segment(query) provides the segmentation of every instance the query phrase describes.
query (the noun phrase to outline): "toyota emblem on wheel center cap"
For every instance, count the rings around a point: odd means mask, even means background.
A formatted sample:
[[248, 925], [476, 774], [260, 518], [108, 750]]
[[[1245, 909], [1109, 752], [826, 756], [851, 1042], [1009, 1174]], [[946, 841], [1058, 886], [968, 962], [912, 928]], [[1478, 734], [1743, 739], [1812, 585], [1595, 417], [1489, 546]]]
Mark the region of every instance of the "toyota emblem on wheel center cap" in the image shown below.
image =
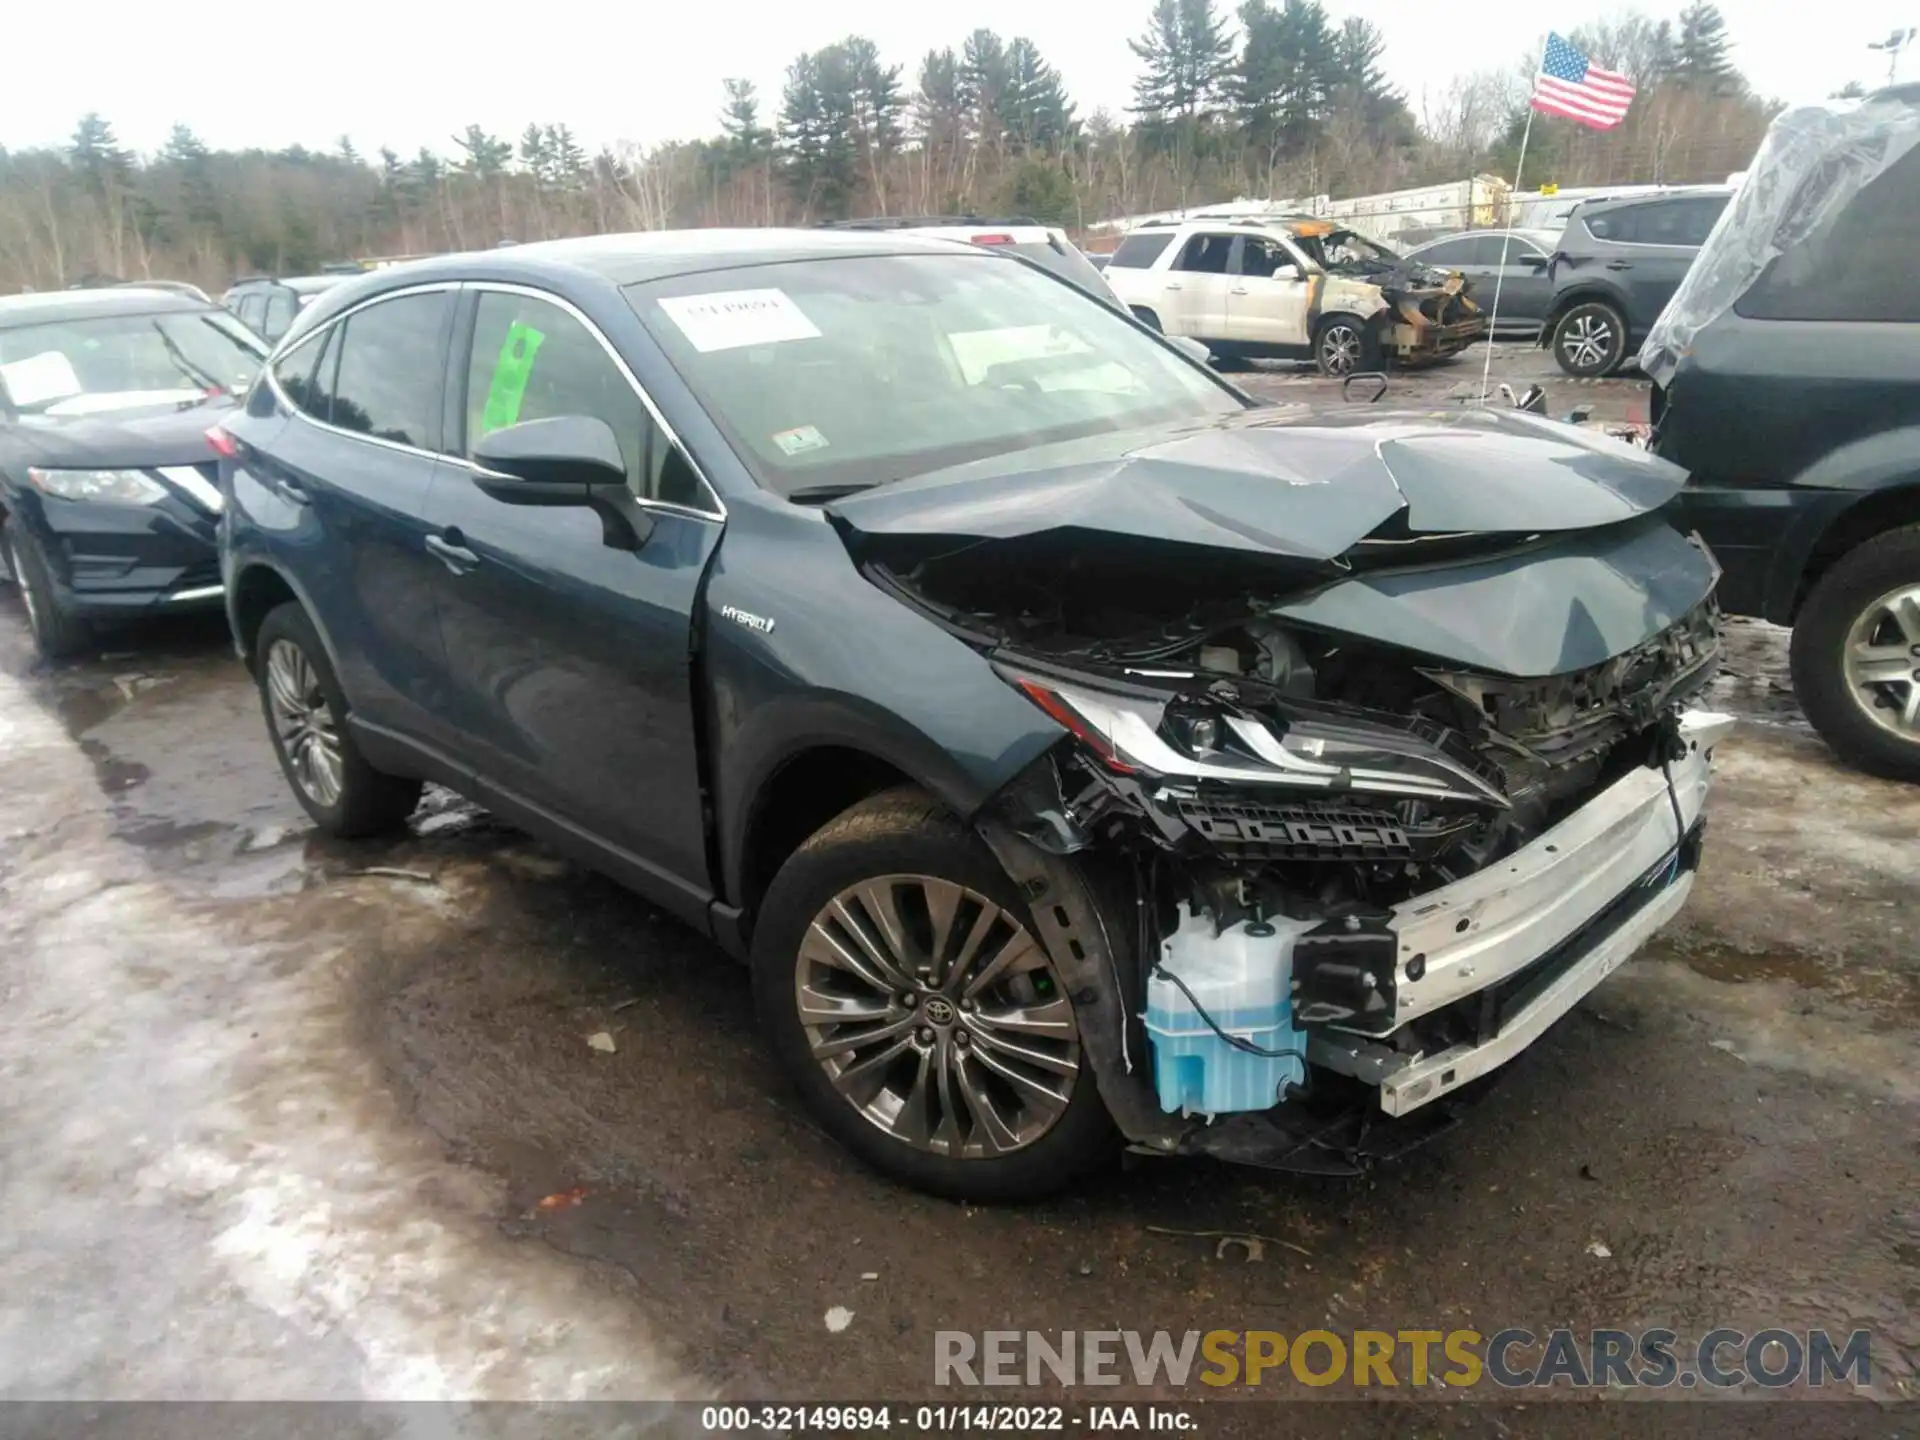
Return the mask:
[[928, 1021], [937, 1025], [945, 1025], [951, 1023], [955, 1016], [954, 1006], [947, 1000], [938, 996], [927, 999], [922, 1013]]

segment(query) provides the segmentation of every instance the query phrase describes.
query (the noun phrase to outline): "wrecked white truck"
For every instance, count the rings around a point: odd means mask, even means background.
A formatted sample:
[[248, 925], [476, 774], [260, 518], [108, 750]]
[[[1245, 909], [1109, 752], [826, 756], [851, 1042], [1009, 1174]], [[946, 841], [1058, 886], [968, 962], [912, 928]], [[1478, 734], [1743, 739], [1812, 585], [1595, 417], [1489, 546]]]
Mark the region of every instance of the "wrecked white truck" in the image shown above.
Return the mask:
[[[1664, 517], [1684, 473], [1642, 450], [1520, 412], [1310, 414], [1263, 408], [1130, 318], [1021, 260], [904, 234], [754, 231], [607, 237], [429, 262], [316, 301], [221, 439], [227, 602], [287, 776], [317, 825], [344, 836], [400, 824], [431, 777], [627, 882], [751, 962], [756, 1004], [776, 1054], [824, 1128], [879, 1169], [929, 1190], [975, 1198], [1031, 1195], [1079, 1176], [1115, 1146], [1346, 1171], [1432, 1132], [1478, 1081], [1516, 1057], [1678, 909], [1693, 882], [1712, 750], [1728, 722], [1688, 708], [1716, 665], [1715, 562]], [[445, 373], [493, 378], [470, 472], [434, 479], [424, 542], [378, 553], [429, 570], [444, 638], [413, 633], [423, 609], [356, 582], [390, 513], [358, 523], [368, 444], [339, 425], [307, 424], [305, 371], [331, 332], [377, 306], [429, 353], [468, 327], [475, 337]], [[275, 486], [290, 473], [328, 500], [293, 524]]]

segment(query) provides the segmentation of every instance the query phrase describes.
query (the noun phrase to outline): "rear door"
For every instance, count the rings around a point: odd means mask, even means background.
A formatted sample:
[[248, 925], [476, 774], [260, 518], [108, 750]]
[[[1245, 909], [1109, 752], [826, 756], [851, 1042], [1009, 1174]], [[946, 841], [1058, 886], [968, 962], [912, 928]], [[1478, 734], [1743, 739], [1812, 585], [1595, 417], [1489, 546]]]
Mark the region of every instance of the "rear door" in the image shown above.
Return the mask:
[[1205, 339], [1225, 339], [1228, 327], [1228, 294], [1234, 280], [1229, 271], [1234, 244], [1239, 237], [1231, 233], [1203, 232], [1192, 235], [1182, 246], [1169, 269], [1162, 274], [1161, 294], [1156, 306], [1166, 333]]
[[1275, 238], [1258, 235], [1238, 236], [1230, 264], [1233, 272], [1227, 300], [1227, 328], [1220, 337], [1234, 342], [1276, 346], [1305, 347], [1310, 339], [1307, 333], [1308, 285], [1301, 259]]
[[272, 537], [272, 550], [303, 588], [333, 646], [341, 681], [358, 722], [419, 737], [445, 734], [438, 701], [443, 658], [434, 604], [435, 565], [425, 550], [427, 499], [441, 473], [442, 385], [454, 297], [450, 286], [403, 291], [359, 307], [280, 358], [271, 381], [295, 416], [252, 454], [234, 484], [259, 487], [244, 498], [249, 516]]
[[474, 286], [468, 293], [471, 336], [452, 368], [465, 400], [453, 407], [463, 457], [487, 429], [566, 414], [594, 416], [613, 426], [629, 469], [629, 486], [653, 523], [638, 549], [611, 546], [593, 510], [506, 505], [477, 488], [469, 460], [434, 491], [430, 517], [436, 548], [449, 557], [434, 576], [451, 683], [448, 714], [483, 791], [605, 842], [691, 900], [710, 893], [691, 669], [694, 611], [702, 576], [722, 533], [723, 509], [609, 345], [579, 311], [555, 297], [526, 290]]

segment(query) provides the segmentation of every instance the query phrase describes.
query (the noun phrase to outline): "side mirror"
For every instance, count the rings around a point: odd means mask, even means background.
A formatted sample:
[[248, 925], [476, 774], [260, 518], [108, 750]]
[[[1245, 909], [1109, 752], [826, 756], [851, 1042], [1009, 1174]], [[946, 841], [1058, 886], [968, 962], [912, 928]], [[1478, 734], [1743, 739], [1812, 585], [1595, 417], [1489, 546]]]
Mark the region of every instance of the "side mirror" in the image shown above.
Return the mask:
[[483, 435], [473, 446], [474, 484], [493, 499], [511, 505], [591, 508], [601, 516], [605, 543], [616, 548], [636, 548], [652, 530], [652, 518], [636, 504], [627, 486], [627, 472], [613, 428], [598, 417], [567, 415], [517, 423]]
[[1551, 256], [1528, 252], [1517, 257], [1520, 264], [1534, 270], [1545, 270], [1551, 262]]
[[1199, 364], [1208, 364], [1211, 360], [1211, 350], [1202, 342], [1189, 336], [1171, 335], [1165, 337], [1170, 344]]

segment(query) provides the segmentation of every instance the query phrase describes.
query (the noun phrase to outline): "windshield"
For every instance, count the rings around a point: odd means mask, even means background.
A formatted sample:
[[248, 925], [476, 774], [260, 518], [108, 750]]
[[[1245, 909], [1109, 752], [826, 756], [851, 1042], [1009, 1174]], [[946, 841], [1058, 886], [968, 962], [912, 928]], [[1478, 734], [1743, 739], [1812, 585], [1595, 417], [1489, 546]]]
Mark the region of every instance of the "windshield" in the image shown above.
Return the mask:
[[1294, 244], [1322, 269], [1391, 267], [1397, 265], [1399, 258], [1394, 252], [1350, 230], [1334, 230], [1323, 235], [1301, 234], [1296, 232], [1293, 237]]
[[260, 368], [265, 351], [257, 340], [226, 312], [213, 310], [98, 316], [0, 330], [0, 389], [15, 412], [26, 414], [73, 415], [149, 406], [199, 403], [212, 396], [245, 391]]
[[628, 300], [761, 485], [780, 494], [812, 499], [1053, 442], [1238, 412], [1245, 403], [1210, 375], [1086, 293], [1024, 266], [963, 252], [950, 256], [915, 255], [825, 259], [679, 277], [628, 287]]

